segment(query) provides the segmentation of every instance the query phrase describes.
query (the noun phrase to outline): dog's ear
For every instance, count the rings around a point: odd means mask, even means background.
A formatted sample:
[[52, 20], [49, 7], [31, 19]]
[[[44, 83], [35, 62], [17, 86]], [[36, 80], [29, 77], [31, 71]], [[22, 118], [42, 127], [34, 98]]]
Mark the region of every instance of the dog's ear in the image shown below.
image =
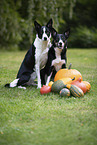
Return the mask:
[[53, 27], [51, 30], [52, 37], [55, 38], [57, 34], [57, 32]]
[[41, 25], [36, 21], [34, 21], [35, 28], [37, 32], [38, 32], [41, 27]]
[[67, 40], [70, 34], [70, 28], [68, 28], [64, 33], [64, 34], [66, 38]]
[[52, 28], [53, 21], [54, 20], [50, 19], [46, 26], [46, 27], [51, 28]]

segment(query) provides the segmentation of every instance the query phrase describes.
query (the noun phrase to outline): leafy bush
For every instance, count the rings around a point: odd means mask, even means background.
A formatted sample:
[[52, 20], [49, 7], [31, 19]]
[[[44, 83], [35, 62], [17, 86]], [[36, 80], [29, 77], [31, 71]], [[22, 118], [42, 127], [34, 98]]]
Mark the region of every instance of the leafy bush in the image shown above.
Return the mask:
[[11, 47], [12, 46], [16, 47], [14, 48], [18, 47], [19, 40], [20, 42], [22, 39], [21, 35], [21, 31], [20, 27], [19, 22], [20, 21], [18, 13], [15, 11], [15, 7], [13, 2], [11, 0], [7, 1], [4, 0], [0, 5], [0, 29], [1, 27], [0, 34], [0, 45], [3, 47], [7, 48], [7, 49]]
[[21, 35], [22, 39], [23, 40], [19, 41], [18, 46], [20, 50], [25, 50], [29, 48], [31, 43], [30, 42], [30, 41], [29, 30], [30, 32], [29, 27], [29, 21], [27, 20], [21, 19], [20, 23], [21, 31]]
[[95, 28], [90, 29], [85, 26], [80, 26], [74, 29], [73, 30], [70, 37], [69, 42], [69, 47], [73, 47], [86, 48], [92, 48], [92, 47], [96, 48], [97, 46], [97, 29]]
[[60, 4], [58, 0], [44, 0], [39, 0], [35, 1], [31, 0], [17, 0], [19, 1], [13, 0], [15, 1], [9, 0], [2, 0], [4, 1], [0, 1], [0, 48], [10, 49], [14, 49], [20, 48], [20, 50], [27, 49], [29, 48], [33, 41], [36, 33], [34, 27], [34, 20], [37, 20], [40, 24], [44, 24], [45, 25], [50, 18], [52, 18], [54, 23], [53, 22], [53, 26], [59, 33], [63, 33], [65, 31], [65, 27], [70, 27], [71, 29], [71, 34], [69, 40], [68, 38], [69, 45], [67, 46], [72, 47], [80, 47], [84, 48], [84, 47], [88, 48], [93, 47], [97, 47], [97, 41], [96, 43], [97, 37], [97, 32], [96, 23], [97, 17], [96, 12], [97, 14], [97, 9], [95, 4], [97, 0], [88, 0], [84, 1], [82, 0], [76, 1], [72, 1], [62, 0]]

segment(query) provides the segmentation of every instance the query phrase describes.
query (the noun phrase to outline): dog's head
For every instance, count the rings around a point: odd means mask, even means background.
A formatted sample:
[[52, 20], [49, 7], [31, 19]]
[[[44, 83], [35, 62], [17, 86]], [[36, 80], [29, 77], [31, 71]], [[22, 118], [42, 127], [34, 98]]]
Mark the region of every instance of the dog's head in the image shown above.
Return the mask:
[[53, 28], [52, 29], [53, 43], [55, 47], [58, 47], [60, 49], [64, 49], [65, 46], [67, 42], [67, 40], [69, 36], [70, 32], [70, 28], [66, 30], [63, 34], [58, 34], [56, 30]]
[[42, 26], [36, 21], [34, 21], [35, 28], [37, 32], [39, 38], [43, 40], [43, 41], [47, 41], [51, 38], [51, 34], [52, 24], [53, 22], [51, 18], [48, 23], [47, 22], [46, 26]]

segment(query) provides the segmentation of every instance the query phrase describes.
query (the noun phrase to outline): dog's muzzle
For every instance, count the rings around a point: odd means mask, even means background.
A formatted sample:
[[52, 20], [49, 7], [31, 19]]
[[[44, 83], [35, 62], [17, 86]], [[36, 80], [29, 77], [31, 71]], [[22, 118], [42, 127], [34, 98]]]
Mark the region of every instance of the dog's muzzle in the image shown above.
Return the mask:
[[63, 48], [61, 41], [59, 44], [58, 42], [58, 48], [61, 49]]
[[46, 41], [47, 41], [47, 37], [43, 37], [43, 40]]

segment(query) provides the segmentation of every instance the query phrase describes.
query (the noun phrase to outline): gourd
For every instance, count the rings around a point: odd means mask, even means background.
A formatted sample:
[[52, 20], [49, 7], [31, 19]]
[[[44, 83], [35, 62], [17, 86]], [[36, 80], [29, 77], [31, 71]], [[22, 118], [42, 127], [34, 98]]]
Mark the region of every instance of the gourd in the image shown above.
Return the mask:
[[49, 86], [51, 87], [54, 82], [52, 81], [50, 81], [48, 85]]
[[81, 77], [81, 81], [82, 80], [82, 76], [80, 72], [75, 69], [71, 69], [71, 65], [73, 64], [70, 64], [68, 69], [60, 69], [56, 74], [54, 78], [54, 82], [60, 79], [65, 78], [69, 78], [73, 79], [75, 76], [75, 80], [76, 80]]
[[81, 80], [81, 78], [78, 78], [78, 79], [72, 82], [71, 84], [77, 86], [85, 93], [87, 92], [87, 90], [86, 86]]
[[90, 83], [86, 81], [82, 81], [85, 85], [87, 89], [87, 91], [88, 93], [91, 87]]
[[75, 97], [79, 97], [84, 96], [84, 94], [82, 90], [78, 87], [74, 85], [68, 84], [64, 84], [61, 80], [57, 80], [59, 81], [54, 82], [51, 88], [51, 91], [57, 93], [58, 93], [64, 88], [66, 88], [70, 90], [71, 95], [73, 95]]
[[42, 94], [46, 94], [50, 92], [51, 92], [51, 87], [49, 86], [43, 85], [43, 86], [40, 90], [41, 95]]
[[82, 90], [78, 87], [74, 85], [68, 84], [66, 86], [70, 91], [71, 95], [73, 95], [75, 97], [80, 97], [84, 96], [84, 94]]
[[65, 88], [63, 88], [60, 92], [60, 96], [63, 97], [69, 97], [70, 96], [70, 92], [69, 89]]
[[59, 93], [61, 89], [62, 89], [66, 86], [62, 80], [59, 80], [57, 81], [52, 84], [51, 91], [57, 93]]
[[58, 80], [52, 84], [51, 91], [57, 93], [59, 93], [61, 89], [62, 89], [67, 85], [65, 84], [69, 84], [75, 79], [73, 78], [74, 79], [68, 78], [63, 78], [59, 80]]

